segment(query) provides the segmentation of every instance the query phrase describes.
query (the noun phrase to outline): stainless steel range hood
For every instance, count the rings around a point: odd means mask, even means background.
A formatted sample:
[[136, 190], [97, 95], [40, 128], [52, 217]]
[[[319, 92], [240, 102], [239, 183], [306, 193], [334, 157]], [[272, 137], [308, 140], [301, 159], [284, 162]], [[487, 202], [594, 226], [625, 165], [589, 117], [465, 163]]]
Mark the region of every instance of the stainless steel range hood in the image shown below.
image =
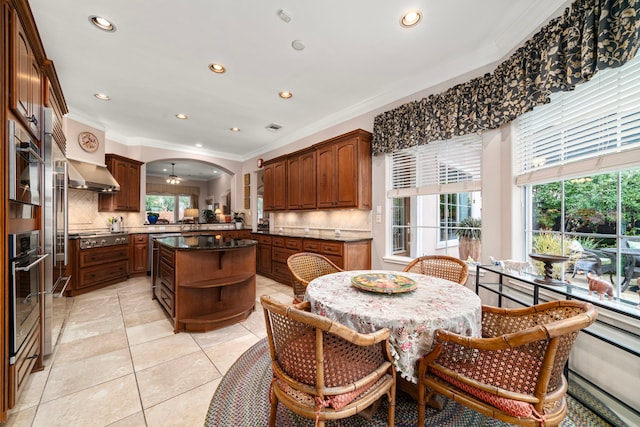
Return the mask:
[[106, 167], [80, 161], [68, 159], [68, 166], [69, 186], [72, 188], [104, 192], [112, 192], [119, 191], [120, 185], [111, 174]]

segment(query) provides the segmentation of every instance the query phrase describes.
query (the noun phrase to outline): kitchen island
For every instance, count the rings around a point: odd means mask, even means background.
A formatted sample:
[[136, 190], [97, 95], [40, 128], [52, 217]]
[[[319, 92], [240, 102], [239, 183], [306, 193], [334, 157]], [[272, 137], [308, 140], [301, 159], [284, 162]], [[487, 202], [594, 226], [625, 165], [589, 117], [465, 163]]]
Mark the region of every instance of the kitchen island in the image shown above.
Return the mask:
[[220, 235], [190, 235], [155, 239], [159, 247], [159, 263], [154, 282], [153, 299], [157, 299], [161, 305], [174, 321], [174, 332], [189, 331], [205, 332], [245, 320], [255, 308], [256, 296], [256, 241], [247, 239], [237, 239]]

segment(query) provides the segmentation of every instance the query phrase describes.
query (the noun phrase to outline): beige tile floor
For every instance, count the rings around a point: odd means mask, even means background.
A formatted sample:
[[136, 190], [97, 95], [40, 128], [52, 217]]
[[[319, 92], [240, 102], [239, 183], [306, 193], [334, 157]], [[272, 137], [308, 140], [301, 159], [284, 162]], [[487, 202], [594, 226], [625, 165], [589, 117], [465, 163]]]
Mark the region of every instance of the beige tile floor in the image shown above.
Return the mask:
[[158, 303], [151, 298], [150, 281], [147, 277], [137, 278], [74, 298], [68, 317], [53, 354], [45, 358], [45, 370], [31, 374], [16, 407], [11, 410], [7, 427], [40, 426], [88, 427], [93, 426], [131, 427], [146, 426], [179, 427], [202, 426], [210, 400], [225, 372], [242, 353], [266, 335], [262, 311], [259, 301], [260, 295], [267, 294], [283, 302], [291, 302], [291, 288], [257, 275], [257, 298], [256, 309], [247, 320], [228, 327], [205, 333], [173, 333], [173, 326]]

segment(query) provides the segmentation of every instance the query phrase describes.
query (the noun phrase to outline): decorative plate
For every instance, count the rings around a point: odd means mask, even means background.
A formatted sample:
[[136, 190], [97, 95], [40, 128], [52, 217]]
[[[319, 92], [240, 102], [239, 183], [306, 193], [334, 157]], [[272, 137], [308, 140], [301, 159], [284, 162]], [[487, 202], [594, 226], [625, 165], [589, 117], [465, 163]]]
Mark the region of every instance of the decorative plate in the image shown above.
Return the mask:
[[415, 290], [417, 286], [414, 280], [404, 276], [387, 273], [371, 273], [358, 275], [352, 278], [352, 285], [359, 289], [372, 292], [389, 294], [407, 292]]
[[97, 137], [93, 133], [89, 132], [81, 132], [78, 137], [79, 144], [85, 151], [90, 152], [95, 152], [99, 146], [99, 142]]

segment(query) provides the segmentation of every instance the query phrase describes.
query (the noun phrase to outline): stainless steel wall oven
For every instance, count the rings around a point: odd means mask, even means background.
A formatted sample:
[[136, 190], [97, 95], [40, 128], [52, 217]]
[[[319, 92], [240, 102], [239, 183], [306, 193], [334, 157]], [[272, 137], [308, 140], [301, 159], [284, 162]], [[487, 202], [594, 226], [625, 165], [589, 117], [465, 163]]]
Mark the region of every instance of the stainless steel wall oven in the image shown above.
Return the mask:
[[26, 131], [15, 121], [9, 119], [8, 124], [9, 158], [9, 199], [15, 201], [35, 205], [41, 205], [41, 176], [44, 161], [40, 155], [40, 150], [37, 144], [31, 139]]
[[16, 234], [9, 234], [9, 246], [10, 276], [9, 297], [10, 309], [10, 364], [14, 364], [16, 356], [32, 329], [39, 326], [40, 312], [40, 296], [42, 291], [41, 282], [41, 263], [49, 254], [40, 255], [40, 237], [39, 230]]

